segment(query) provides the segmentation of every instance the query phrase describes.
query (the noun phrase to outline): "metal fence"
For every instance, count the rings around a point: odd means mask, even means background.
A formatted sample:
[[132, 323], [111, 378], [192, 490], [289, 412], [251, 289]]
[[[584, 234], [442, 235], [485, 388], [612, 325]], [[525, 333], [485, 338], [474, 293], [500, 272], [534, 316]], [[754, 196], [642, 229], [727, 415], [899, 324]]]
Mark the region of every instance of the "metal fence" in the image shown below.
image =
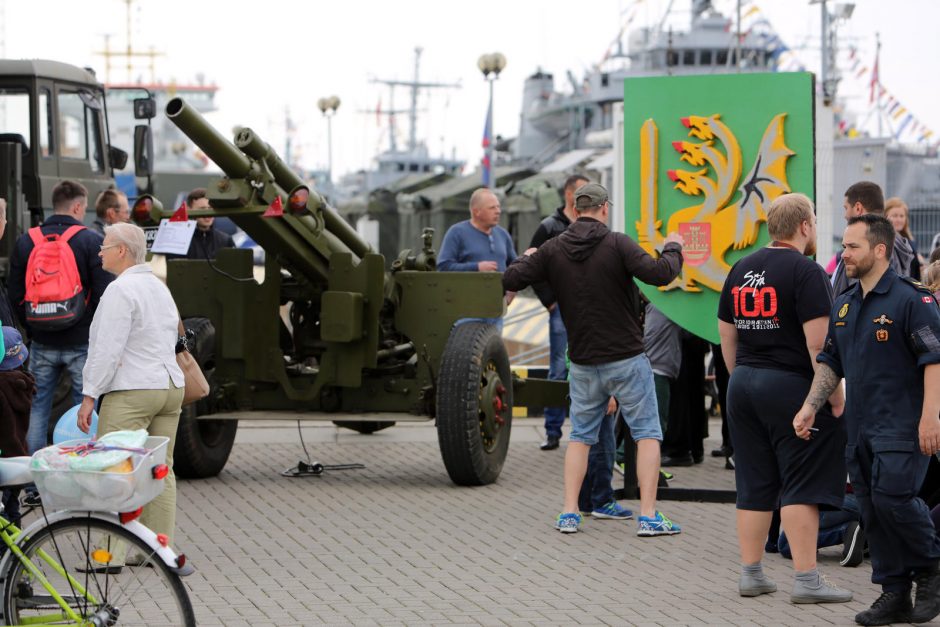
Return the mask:
[[898, 196], [906, 202], [909, 208], [909, 224], [919, 252], [925, 255], [929, 255], [933, 238], [940, 230], [940, 159], [914, 154], [907, 154], [891, 151], [888, 159], [886, 196]]

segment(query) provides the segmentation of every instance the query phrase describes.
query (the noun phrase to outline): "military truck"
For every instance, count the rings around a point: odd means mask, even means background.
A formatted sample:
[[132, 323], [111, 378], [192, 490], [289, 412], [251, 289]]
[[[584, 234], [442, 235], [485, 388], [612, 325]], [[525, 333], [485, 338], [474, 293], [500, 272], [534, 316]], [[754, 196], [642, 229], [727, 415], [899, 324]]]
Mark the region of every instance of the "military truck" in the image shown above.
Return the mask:
[[[5, 275], [10, 251], [17, 238], [27, 229], [40, 223], [51, 206], [52, 188], [63, 179], [76, 180], [88, 188], [90, 204], [103, 189], [115, 186], [114, 171], [124, 169], [128, 160], [127, 152], [110, 144], [104, 89], [92, 70], [48, 60], [0, 60], [0, 196], [8, 201], [8, 226], [0, 245], [0, 271]], [[148, 125], [139, 125], [135, 131], [134, 162], [136, 176], [149, 176], [153, 148]], [[142, 98], [135, 102], [135, 117], [142, 119], [153, 113], [152, 101]]]
[[[9, 269], [9, 256], [18, 237], [32, 226], [37, 226], [52, 209], [51, 196], [56, 183], [64, 179], [79, 181], [88, 189], [91, 205], [100, 192], [115, 185], [114, 172], [125, 168], [129, 155], [123, 150], [111, 145], [103, 85], [98, 82], [93, 71], [50, 60], [0, 60], [0, 196], [7, 201], [7, 228], [0, 242], [0, 276], [4, 281]], [[152, 159], [152, 144], [149, 126], [141, 124], [135, 128], [134, 162], [136, 176], [149, 177]], [[52, 415], [59, 416], [71, 406], [69, 377], [64, 373], [56, 390]], [[135, 99], [135, 117], [140, 120], [153, 116], [155, 107], [149, 98]], [[93, 209], [86, 214], [86, 222], [92, 222], [95, 215]], [[56, 421], [50, 420], [50, 433]]]
[[[263, 281], [256, 280], [250, 250], [222, 249], [214, 260], [177, 259], [167, 263], [167, 284], [194, 339], [192, 352], [210, 379], [210, 396], [182, 414], [175, 444], [175, 470], [183, 478], [217, 475], [227, 462], [240, 417], [332, 420], [366, 434], [399, 421], [435, 419], [443, 461], [450, 478], [458, 485], [483, 485], [497, 480], [509, 446], [513, 402], [526, 406], [563, 405], [567, 386], [558, 382], [515, 378], [497, 328], [477, 321], [454, 325], [460, 318], [501, 316], [503, 305], [501, 274], [486, 272], [437, 272], [430, 228], [423, 234], [421, 247], [402, 251], [386, 273], [385, 262], [315, 190], [309, 188], [249, 127], [238, 130], [233, 143], [223, 137], [180, 97], [168, 102], [165, 113], [226, 175], [206, 181], [210, 209], [189, 212], [189, 217], [228, 216], [266, 251]], [[158, 220], [172, 216], [154, 197], [140, 196], [131, 214]]]

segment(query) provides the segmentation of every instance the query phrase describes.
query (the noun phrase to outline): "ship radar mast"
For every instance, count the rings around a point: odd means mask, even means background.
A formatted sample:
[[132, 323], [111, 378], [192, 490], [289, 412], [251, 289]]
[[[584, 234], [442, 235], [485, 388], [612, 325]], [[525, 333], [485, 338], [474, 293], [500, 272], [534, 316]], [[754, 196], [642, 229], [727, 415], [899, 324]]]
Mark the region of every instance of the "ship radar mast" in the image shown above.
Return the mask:
[[104, 35], [105, 41], [104, 50], [95, 53], [105, 58], [105, 83], [111, 83], [112, 59], [124, 59], [126, 63], [127, 79], [127, 84], [134, 83], [134, 59], [143, 58], [149, 61], [148, 66], [150, 73], [150, 82], [155, 84], [155, 66], [154, 61], [156, 57], [163, 56], [163, 53], [157, 52], [151, 47], [149, 51], [144, 52], [134, 50], [132, 44], [132, 11], [134, 0], [123, 0], [126, 8], [126, 47], [124, 51], [110, 49], [110, 35]]
[[[410, 108], [406, 111], [409, 115], [409, 129], [408, 152], [413, 153], [417, 148], [416, 130], [418, 93], [420, 89], [452, 89], [461, 87], [460, 83], [423, 82], [419, 80], [420, 60], [423, 48], [415, 47], [414, 75], [413, 80], [407, 81], [384, 79], [373, 79], [373, 82], [389, 86], [393, 95], [395, 87], [406, 87], [410, 89], [411, 95], [411, 101]], [[390, 150], [396, 151], [394, 119], [396, 113], [406, 112], [393, 110], [378, 113], [389, 116], [390, 122], [389, 130], [390, 134]]]

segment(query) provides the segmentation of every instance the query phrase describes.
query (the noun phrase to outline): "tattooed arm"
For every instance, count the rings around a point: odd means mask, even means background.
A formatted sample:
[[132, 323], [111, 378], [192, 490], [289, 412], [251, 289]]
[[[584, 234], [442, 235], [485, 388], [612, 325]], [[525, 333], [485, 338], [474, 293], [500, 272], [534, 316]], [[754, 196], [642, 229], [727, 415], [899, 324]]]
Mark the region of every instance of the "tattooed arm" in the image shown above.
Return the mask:
[[814, 425], [815, 415], [819, 408], [823, 406], [839, 385], [841, 379], [832, 368], [824, 363], [818, 363], [810, 391], [803, 405], [793, 420], [793, 425], [797, 436], [808, 441], [812, 433], [809, 429]]
[[[818, 370], [822, 365], [816, 359], [819, 354], [823, 350], [827, 336], [827, 328], [829, 324], [829, 316], [808, 320], [802, 324], [807, 348], [814, 371]], [[834, 416], [839, 417], [844, 410], [845, 400], [842, 386], [837, 384], [832, 394], [828, 399]]]

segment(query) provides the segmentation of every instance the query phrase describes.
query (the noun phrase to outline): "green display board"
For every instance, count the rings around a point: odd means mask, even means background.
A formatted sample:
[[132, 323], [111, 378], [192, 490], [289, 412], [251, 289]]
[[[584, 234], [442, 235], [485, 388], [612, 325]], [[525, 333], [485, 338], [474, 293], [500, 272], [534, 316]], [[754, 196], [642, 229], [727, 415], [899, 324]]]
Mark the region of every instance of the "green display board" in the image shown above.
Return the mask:
[[676, 230], [685, 238], [684, 265], [680, 276], [671, 285], [657, 288], [638, 283], [651, 302], [682, 327], [711, 342], [717, 343], [717, 301], [725, 278], [734, 261], [768, 243], [765, 211], [771, 200], [786, 192], [802, 192], [815, 200], [814, 127], [814, 78], [810, 73], [745, 73], [722, 75], [628, 78], [624, 84], [625, 184], [625, 231], [650, 253], [662, 248], [664, 236]]

